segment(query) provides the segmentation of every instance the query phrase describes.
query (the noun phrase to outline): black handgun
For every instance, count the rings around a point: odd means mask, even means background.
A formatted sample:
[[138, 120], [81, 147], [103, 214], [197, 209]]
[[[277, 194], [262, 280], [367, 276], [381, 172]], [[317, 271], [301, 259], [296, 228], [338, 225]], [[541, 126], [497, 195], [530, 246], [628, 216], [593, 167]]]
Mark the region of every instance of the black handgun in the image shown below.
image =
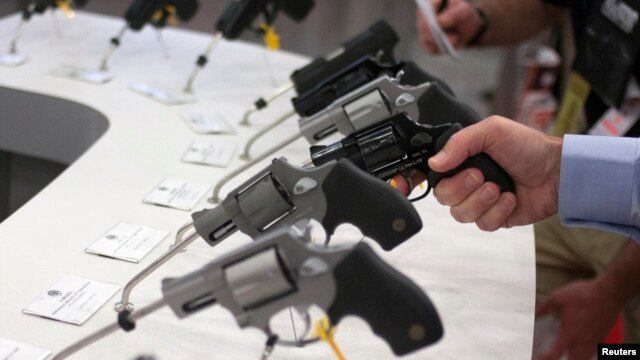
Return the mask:
[[512, 178], [493, 160], [485, 152], [471, 157], [458, 167], [445, 173], [437, 173], [428, 168], [427, 159], [442, 149], [451, 136], [462, 128], [480, 121], [480, 117], [471, 109], [443, 91], [434, 94], [432, 107], [425, 103], [421, 108], [429, 114], [435, 114], [432, 122], [427, 114], [425, 123], [413, 121], [406, 113], [396, 114], [376, 124], [353, 133], [338, 142], [328, 145], [312, 146], [310, 150], [312, 163], [316, 166], [323, 164], [328, 161], [347, 158], [360, 168], [381, 179], [386, 180], [408, 168], [415, 168], [426, 173], [429, 187], [434, 187], [444, 178], [452, 176], [466, 168], [475, 167], [481, 170], [486, 181], [497, 183], [502, 192], [516, 192]]

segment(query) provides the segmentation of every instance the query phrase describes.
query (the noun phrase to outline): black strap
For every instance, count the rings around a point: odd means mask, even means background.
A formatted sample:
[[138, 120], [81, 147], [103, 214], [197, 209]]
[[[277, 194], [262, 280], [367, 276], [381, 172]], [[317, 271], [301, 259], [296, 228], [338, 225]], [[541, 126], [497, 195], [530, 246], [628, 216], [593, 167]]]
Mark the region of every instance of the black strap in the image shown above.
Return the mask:
[[489, 20], [485, 12], [480, 8], [476, 5], [472, 5], [480, 18], [481, 22], [475, 34], [467, 44], [468, 47], [474, 46], [479, 44], [482, 38], [486, 32], [489, 24]]

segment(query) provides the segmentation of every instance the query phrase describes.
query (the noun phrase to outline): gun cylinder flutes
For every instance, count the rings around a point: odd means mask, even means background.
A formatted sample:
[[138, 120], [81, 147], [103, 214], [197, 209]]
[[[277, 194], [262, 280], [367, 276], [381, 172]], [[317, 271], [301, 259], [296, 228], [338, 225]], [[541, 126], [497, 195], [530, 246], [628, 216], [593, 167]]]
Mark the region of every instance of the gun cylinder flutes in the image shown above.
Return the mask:
[[197, 76], [202, 68], [207, 64], [209, 56], [212, 53], [223, 36], [223, 34], [221, 31], [217, 31], [214, 35], [210, 43], [203, 54], [199, 56], [196, 62], [196, 65], [188, 79], [185, 87], [183, 91], [189, 94], [193, 93], [193, 84]]
[[302, 137], [302, 133], [297, 132], [296, 133], [261, 154], [254, 159], [241, 166], [225, 176], [217, 183], [213, 190], [212, 197], [207, 200], [211, 203], [219, 203], [221, 200], [219, 196], [221, 188], [227, 183], [238, 175], [254, 165], [258, 163], [266, 158], [271, 154], [280, 149], [292, 143], [296, 140]]

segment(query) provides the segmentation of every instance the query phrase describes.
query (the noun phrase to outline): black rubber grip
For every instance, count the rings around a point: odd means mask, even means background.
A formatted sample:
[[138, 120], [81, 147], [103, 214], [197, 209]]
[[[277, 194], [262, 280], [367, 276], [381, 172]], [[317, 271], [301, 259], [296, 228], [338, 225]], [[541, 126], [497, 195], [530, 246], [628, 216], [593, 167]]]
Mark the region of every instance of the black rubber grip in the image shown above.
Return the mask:
[[322, 186], [327, 202], [326, 214], [321, 222], [326, 230], [332, 234], [340, 224], [348, 223], [358, 227], [363, 234], [377, 241], [384, 250], [391, 250], [418, 232], [422, 227], [420, 216], [408, 200], [397, 191], [384, 182], [359, 169], [350, 160], [342, 159], [336, 165], [323, 182]]
[[302, 21], [311, 12], [315, 5], [315, 2], [312, 0], [285, 0], [281, 2], [281, 6], [282, 10], [288, 17], [297, 22]]
[[241, 0], [229, 2], [216, 24], [216, 30], [221, 32], [226, 39], [230, 40], [234, 40], [241, 36], [243, 32], [251, 27], [253, 23], [265, 8], [267, 6], [268, 0]]
[[130, 6], [127, 10], [125, 14], [125, 20], [127, 21], [129, 28], [135, 31], [141, 30], [144, 25], [150, 21], [154, 13], [161, 8], [164, 1], [162, 0], [135, 0]]
[[[510, 192], [515, 193], [515, 186], [512, 179], [506, 171], [489, 156], [485, 153], [481, 153], [470, 157], [455, 169], [442, 173], [437, 173], [432, 171], [427, 174], [427, 179], [431, 187], [435, 187], [442, 179], [453, 176], [465, 169], [474, 167], [479, 169], [483, 174], [485, 181], [495, 183], [499, 188], [501, 192]], [[440, 151], [444, 146], [451, 136], [463, 127], [457, 124], [437, 139], [436, 144], [436, 151]]]
[[197, 0], [171, 0], [167, 3], [176, 7], [176, 13], [179, 19], [183, 22], [189, 21], [194, 17], [198, 10], [199, 4]]
[[373, 332], [384, 339], [396, 355], [404, 355], [435, 343], [443, 336], [443, 327], [439, 316], [434, 306], [428, 297], [415, 283], [380, 259], [367, 244], [360, 243], [335, 267], [334, 274], [336, 285], [336, 297], [327, 312], [332, 323], [337, 324], [346, 315], [353, 315], [363, 318], [371, 327]]
[[418, 86], [427, 82], [434, 82], [438, 84], [443, 90], [452, 95], [453, 93], [449, 86], [443, 81], [439, 78], [432, 75], [426, 72], [419, 67], [413, 62], [407, 60], [402, 66], [400, 70], [403, 70], [403, 75], [400, 80], [401, 85]]
[[301, 95], [306, 93], [326, 79], [339, 72], [364, 56], [374, 56], [381, 52], [385, 54], [385, 61], [392, 62], [393, 60], [392, 50], [398, 42], [399, 38], [393, 29], [383, 19], [374, 24], [368, 29], [362, 33], [344, 43], [342, 53], [329, 60], [322, 58], [315, 59], [308, 65], [293, 72], [290, 77], [296, 90], [297, 94]]
[[420, 116], [418, 123], [434, 126], [455, 123], [459, 123], [465, 127], [476, 123], [482, 119], [472, 108], [456, 99], [450, 91], [445, 90], [440, 84], [440, 82], [435, 82], [418, 100], [418, 106], [420, 110]]

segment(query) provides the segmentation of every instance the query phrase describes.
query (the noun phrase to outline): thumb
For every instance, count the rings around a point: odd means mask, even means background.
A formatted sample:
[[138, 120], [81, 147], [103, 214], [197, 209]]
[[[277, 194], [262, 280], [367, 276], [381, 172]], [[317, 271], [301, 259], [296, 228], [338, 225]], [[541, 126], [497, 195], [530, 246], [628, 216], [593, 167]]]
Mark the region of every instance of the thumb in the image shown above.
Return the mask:
[[500, 124], [504, 119], [496, 116], [492, 116], [475, 124], [462, 129], [452, 135], [442, 149], [434, 156], [428, 160], [428, 164], [431, 169], [436, 172], [445, 172], [455, 168], [468, 158], [484, 151], [494, 142], [500, 139], [503, 134]]

